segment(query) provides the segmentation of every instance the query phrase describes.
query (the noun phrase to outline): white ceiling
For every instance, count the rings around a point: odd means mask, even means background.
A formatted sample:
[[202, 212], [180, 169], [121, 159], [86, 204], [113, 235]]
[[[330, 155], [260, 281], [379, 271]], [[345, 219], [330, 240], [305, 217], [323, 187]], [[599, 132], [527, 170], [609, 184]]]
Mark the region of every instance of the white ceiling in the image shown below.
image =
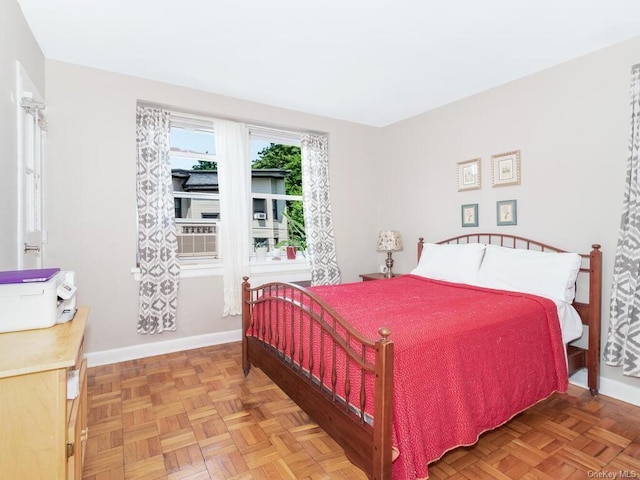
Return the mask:
[[387, 125], [635, 36], [640, 35], [640, 0], [175, 0], [17, 0], [46, 58], [161, 81], [267, 104], [374, 126]]

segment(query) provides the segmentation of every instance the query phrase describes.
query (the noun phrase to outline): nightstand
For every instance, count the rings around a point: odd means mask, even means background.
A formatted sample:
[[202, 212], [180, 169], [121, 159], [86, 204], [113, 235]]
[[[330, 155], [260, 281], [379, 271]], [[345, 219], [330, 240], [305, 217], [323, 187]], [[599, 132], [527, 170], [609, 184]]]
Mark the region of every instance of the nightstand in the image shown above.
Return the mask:
[[[362, 278], [362, 281], [366, 281], [381, 280], [387, 279], [388, 278], [384, 275], [386, 274], [375, 272], [377, 273], [372, 273], [362, 274], [358, 275]], [[394, 274], [395, 277], [398, 274]]]

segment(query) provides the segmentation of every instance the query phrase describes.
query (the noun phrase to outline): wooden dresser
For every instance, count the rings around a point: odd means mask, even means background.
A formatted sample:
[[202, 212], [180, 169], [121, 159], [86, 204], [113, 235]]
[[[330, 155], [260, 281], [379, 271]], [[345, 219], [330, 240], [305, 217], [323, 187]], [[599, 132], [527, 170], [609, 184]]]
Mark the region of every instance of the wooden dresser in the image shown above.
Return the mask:
[[[2, 478], [36, 480], [72, 479], [82, 480], [82, 465], [87, 435], [87, 402], [86, 361], [83, 357], [83, 346], [84, 332], [89, 308], [80, 307], [72, 321], [42, 329], [0, 334], [0, 470]], [[75, 398], [67, 399], [68, 379], [74, 370], [78, 371], [78, 389]]]

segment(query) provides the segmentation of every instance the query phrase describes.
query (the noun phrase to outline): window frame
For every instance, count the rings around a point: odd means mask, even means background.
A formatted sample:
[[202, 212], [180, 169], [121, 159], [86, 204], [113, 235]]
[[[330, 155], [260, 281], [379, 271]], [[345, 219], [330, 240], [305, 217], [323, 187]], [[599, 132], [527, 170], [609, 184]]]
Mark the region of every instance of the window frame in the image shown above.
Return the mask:
[[[215, 147], [215, 133], [212, 121], [207, 122], [201, 119], [195, 117], [191, 118], [184, 115], [172, 112], [171, 121], [171, 129], [175, 128], [190, 131], [198, 131], [213, 135], [213, 144]], [[175, 149], [170, 144], [170, 162], [174, 159], [184, 159], [196, 161], [203, 160], [209, 162], [217, 162], [215, 153], [205, 153]], [[181, 237], [180, 229], [190, 224], [207, 226], [208, 225], [215, 225], [215, 242], [219, 246], [218, 235], [220, 224], [219, 219], [211, 218], [200, 218], [196, 219], [180, 218], [175, 217], [176, 230], [177, 236]], [[180, 253], [178, 255], [181, 265], [186, 264], [214, 264], [221, 263], [221, 253], [218, 246], [214, 255], [191, 255]], [[186, 199], [196, 200], [215, 201], [220, 202], [220, 197], [219, 193], [206, 192], [176, 192], [173, 188], [172, 183], [172, 193], [174, 200], [174, 205], [177, 198], [181, 200]], [[178, 242], [185, 241], [178, 238]]]
[[[252, 273], [287, 272], [295, 274], [309, 271], [309, 261], [306, 256], [300, 255], [294, 260], [289, 260], [282, 262], [273, 261], [273, 251], [269, 250], [267, 262], [257, 263], [253, 244], [253, 209], [255, 200], [264, 199], [266, 206], [266, 217], [273, 219], [273, 203], [269, 204], [269, 200], [298, 201], [303, 201], [303, 195], [291, 195], [255, 192], [251, 191], [250, 196], [249, 210], [246, 214], [247, 221], [250, 222], [250, 239], [251, 244], [249, 262]], [[180, 256], [180, 260], [183, 278], [217, 275], [222, 275], [222, 256], [224, 252], [218, 249], [216, 257], [208, 256]], [[248, 135], [248, 149], [252, 140], [260, 140], [271, 143], [289, 145], [301, 147], [301, 132], [272, 128], [256, 125], [247, 125]], [[213, 135], [215, 144], [215, 130], [213, 125], [214, 117], [206, 117], [178, 112], [171, 110], [171, 128], [181, 128], [187, 130], [204, 131]], [[174, 149], [170, 147], [170, 157], [217, 162], [215, 153], [201, 153]], [[175, 192], [172, 185], [172, 193], [175, 198], [196, 198], [220, 201], [219, 193], [197, 192]], [[176, 218], [176, 226], [186, 223], [213, 224], [219, 225], [219, 219], [197, 219], [197, 223], [190, 219], [182, 219]]]
[[[269, 127], [260, 125], [251, 124], [247, 126], [250, 147], [253, 140], [283, 145], [293, 146], [301, 148], [301, 132], [297, 131]], [[260, 193], [251, 191], [251, 203], [253, 207], [256, 198], [265, 198], [267, 202], [265, 210], [266, 210], [267, 219], [273, 221], [275, 206], [273, 201], [277, 200], [288, 201], [298, 201], [303, 202], [303, 196], [272, 193]], [[273, 250], [269, 250], [267, 254], [267, 259], [273, 259]], [[304, 262], [308, 263], [305, 255], [298, 255], [296, 261], [302, 257]], [[255, 253], [252, 248], [251, 258], [255, 262]], [[253, 223], [253, 211], [250, 219]], [[254, 228], [251, 228], [252, 233]]]

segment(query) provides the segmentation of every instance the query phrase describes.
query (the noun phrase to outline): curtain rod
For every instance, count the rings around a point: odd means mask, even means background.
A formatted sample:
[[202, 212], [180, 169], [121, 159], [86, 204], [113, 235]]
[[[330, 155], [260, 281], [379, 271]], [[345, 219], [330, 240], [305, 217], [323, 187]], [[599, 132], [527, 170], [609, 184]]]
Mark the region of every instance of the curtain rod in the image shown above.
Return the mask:
[[324, 135], [328, 136], [328, 132], [313, 130], [303, 130], [303, 129], [269, 125], [268, 123], [262, 124], [256, 124], [255, 121], [249, 121], [222, 115], [208, 114], [200, 112], [196, 112], [185, 109], [165, 105], [153, 102], [139, 100], [137, 103], [138, 105], [167, 110], [178, 115], [182, 115], [191, 117], [201, 121], [211, 121], [214, 119], [218, 119], [245, 123], [249, 129], [250, 128], [269, 130], [277, 132], [303, 134], [307, 133], [311, 134]]

